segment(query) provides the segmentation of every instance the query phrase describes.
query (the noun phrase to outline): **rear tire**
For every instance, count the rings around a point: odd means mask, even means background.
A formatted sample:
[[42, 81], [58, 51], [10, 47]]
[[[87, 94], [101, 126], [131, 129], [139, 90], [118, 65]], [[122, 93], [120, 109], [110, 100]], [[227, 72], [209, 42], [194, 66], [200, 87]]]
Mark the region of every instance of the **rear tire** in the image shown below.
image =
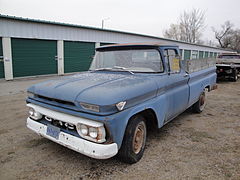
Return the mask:
[[122, 144], [118, 154], [119, 158], [124, 162], [131, 164], [138, 162], [142, 157], [145, 149], [146, 137], [147, 132], [146, 127], [145, 119], [142, 116], [138, 115], [130, 119], [129, 123], [127, 126]]
[[232, 81], [235, 82], [238, 80], [238, 74], [237, 70], [234, 70], [233, 74], [232, 75]]
[[193, 112], [197, 113], [201, 113], [204, 109], [206, 105], [206, 93], [207, 92], [203, 91], [200, 96], [199, 99], [192, 107]]

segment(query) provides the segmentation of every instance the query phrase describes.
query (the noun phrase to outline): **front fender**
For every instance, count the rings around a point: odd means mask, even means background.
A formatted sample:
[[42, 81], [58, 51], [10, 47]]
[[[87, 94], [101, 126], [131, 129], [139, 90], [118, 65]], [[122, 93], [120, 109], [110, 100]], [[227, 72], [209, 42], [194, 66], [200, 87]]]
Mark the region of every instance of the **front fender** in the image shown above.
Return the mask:
[[154, 111], [157, 118], [157, 120], [158, 128], [162, 127], [164, 123], [166, 113], [168, 105], [168, 102], [165, 95], [164, 94], [149, 100], [130, 108], [120, 112], [113, 115], [105, 122], [107, 127], [109, 128], [112, 138], [113, 142], [115, 142], [118, 144], [118, 148], [120, 149], [125, 132], [125, 130], [131, 117], [145, 110], [150, 109]]

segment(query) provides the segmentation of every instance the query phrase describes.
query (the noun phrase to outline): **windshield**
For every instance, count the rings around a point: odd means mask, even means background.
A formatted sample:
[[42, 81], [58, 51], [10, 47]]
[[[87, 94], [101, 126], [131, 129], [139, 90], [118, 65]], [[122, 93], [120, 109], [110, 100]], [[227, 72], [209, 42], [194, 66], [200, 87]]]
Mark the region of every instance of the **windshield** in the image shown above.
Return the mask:
[[129, 50], [121, 50], [101, 51], [97, 51], [90, 68], [90, 70], [104, 70], [119, 71], [140, 72], [163, 72], [163, 67], [161, 59], [159, 52], [155, 49], [133, 49]]

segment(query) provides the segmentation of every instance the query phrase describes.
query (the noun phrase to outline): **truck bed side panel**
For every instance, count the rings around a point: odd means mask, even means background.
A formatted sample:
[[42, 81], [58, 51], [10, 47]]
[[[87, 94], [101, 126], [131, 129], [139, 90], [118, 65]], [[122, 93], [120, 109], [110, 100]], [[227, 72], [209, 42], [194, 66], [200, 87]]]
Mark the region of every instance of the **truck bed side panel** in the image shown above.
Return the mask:
[[211, 88], [215, 83], [216, 85], [216, 67], [212, 67], [196, 72], [190, 74], [189, 84], [190, 90], [190, 94], [188, 107], [189, 107], [195, 103], [196, 102], [197, 102], [201, 93], [204, 89], [204, 88], [209, 87]]

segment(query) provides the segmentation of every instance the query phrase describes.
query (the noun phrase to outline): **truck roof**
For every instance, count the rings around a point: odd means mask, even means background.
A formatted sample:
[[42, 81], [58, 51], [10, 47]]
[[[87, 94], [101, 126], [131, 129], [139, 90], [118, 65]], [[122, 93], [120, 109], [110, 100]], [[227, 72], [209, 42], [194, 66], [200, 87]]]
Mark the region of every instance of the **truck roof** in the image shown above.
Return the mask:
[[222, 53], [219, 55], [235, 55], [239, 56], [240, 54], [235, 52], [229, 52], [227, 53]]
[[154, 42], [150, 42], [148, 43], [128, 43], [118, 44], [114, 44], [106, 45], [99, 47], [95, 48], [98, 50], [113, 49], [124, 48], [135, 47], [139, 47], [139, 48], [143, 47], [147, 47], [151, 48], [151, 47], [153, 48], [162, 46], [173, 47], [179, 47], [176, 45], [172, 45], [160, 43]]

